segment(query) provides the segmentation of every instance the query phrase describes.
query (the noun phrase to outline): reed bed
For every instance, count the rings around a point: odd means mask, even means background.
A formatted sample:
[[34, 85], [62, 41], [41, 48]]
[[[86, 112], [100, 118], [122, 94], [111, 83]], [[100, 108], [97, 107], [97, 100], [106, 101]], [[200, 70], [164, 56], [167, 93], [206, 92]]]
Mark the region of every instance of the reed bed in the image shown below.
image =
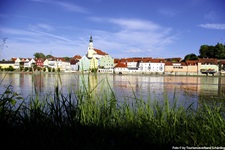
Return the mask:
[[178, 107], [176, 103], [177, 99], [174, 99], [174, 103], [170, 104], [165, 90], [163, 102], [156, 101], [149, 98], [145, 99], [138, 97], [133, 91], [133, 97], [124, 97], [124, 101], [119, 103], [115, 93], [109, 85], [107, 79], [102, 80], [94, 87], [90, 88], [89, 80], [82, 79], [82, 85], [77, 89], [68, 89], [68, 93], [63, 93], [59, 87], [60, 81], [56, 83], [55, 90], [53, 95], [47, 95], [43, 97], [30, 97], [29, 101], [14, 92], [10, 85], [6, 87], [5, 92], [0, 95], [0, 113], [1, 145], [9, 148], [38, 149], [104, 149], [161, 149], [168, 148], [172, 149], [173, 146], [192, 146], [196, 147], [209, 146], [225, 146], [225, 123], [224, 106], [221, 104], [209, 105], [204, 103], [197, 109], [193, 109], [191, 104], [187, 109], [181, 106]]

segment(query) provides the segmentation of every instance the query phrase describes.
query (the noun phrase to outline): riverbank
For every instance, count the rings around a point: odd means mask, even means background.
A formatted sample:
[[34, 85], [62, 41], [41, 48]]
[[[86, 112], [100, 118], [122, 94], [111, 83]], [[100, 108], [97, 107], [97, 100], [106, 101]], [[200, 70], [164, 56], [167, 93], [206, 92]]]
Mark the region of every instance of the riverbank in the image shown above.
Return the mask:
[[[77, 71], [73, 72], [67, 72], [63, 71], [57, 72], [35, 71], [34, 72], [30, 71], [20, 71], [14, 70], [16, 71], [0, 71], [0, 73], [8, 73], [12, 74], [12, 73], [29, 74], [54, 74], [52, 75], [59, 74], [75, 74], [80, 75], [84, 74], [99, 75], [103, 74], [108, 75], [119, 75], [112, 73], [104, 73], [100, 72], [102, 73], [96, 72], [97, 73], [87, 72], [81, 72]], [[210, 77], [225, 77], [225, 73], [223, 73], [219, 74], [219, 73], [213, 75], [199, 74], [201, 75], [193, 74], [163, 74], [147, 73], [124, 73], [122, 74], [118, 74], [121, 75], [122, 76], [123, 75], [138, 76], [136, 75], [141, 76], [178, 76], [179, 78], [179, 76], [183, 77], [181, 76], [194, 77], [205, 77], [203, 76]]]

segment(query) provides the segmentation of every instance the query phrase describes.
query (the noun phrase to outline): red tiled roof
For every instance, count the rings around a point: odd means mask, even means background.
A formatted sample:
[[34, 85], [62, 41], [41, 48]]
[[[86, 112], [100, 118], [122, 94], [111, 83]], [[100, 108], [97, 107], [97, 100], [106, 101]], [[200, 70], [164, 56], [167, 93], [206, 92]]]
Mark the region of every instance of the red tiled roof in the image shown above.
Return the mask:
[[181, 62], [181, 66], [187, 66], [187, 63], [185, 62]]
[[126, 68], [127, 67], [127, 63], [125, 62], [120, 62], [114, 67], [117, 68]]
[[199, 58], [199, 62], [202, 63], [207, 63], [218, 64], [217, 59], [213, 58]]
[[137, 62], [141, 59], [137, 58], [127, 58], [126, 61], [129, 62]]
[[219, 63], [224, 64], [225, 64], [225, 60], [223, 61], [219, 61]]
[[166, 61], [165, 64], [167, 66], [172, 66], [174, 64], [170, 61]]
[[18, 58], [11, 58], [12, 61], [14, 61]]
[[108, 54], [98, 49], [94, 49], [95, 52], [99, 55], [108, 55]]
[[114, 61], [114, 63], [118, 63], [120, 60], [121, 59], [115, 58]]
[[76, 59], [71, 59], [70, 62], [70, 64], [74, 65], [80, 61]]
[[198, 60], [186, 60], [187, 65], [197, 65], [198, 64]]
[[76, 55], [72, 58], [79, 59], [83, 58], [79, 55]]

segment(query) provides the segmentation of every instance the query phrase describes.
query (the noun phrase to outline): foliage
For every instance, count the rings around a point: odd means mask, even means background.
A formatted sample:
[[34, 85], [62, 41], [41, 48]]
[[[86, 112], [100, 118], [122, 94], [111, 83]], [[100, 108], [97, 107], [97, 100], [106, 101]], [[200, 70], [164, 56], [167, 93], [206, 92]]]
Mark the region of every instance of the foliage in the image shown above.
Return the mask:
[[28, 66], [27, 68], [26, 66], [24, 69], [25, 72], [29, 70]]
[[98, 69], [96, 68], [92, 68], [91, 71], [92, 73], [96, 73]]
[[54, 56], [51, 55], [46, 55], [46, 58], [50, 58]]
[[52, 68], [50, 67], [47, 68], [49, 73], [50, 71], [51, 73]]
[[15, 70], [10, 64], [10, 66], [6, 68], [2, 68], [0, 65], [0, 70], [3, 71], [3, 70], [8, 71], [14, 71]]
[[200, 53], [199, 57], [204, 58], [211, 58], [224, 59], [225, 57], [225, 45], [221, 44], [222, 43], [218, 43], [214, 46], [204, 45], [201, 46], [199, 50], [199, 55]]
[[65, 60], [68, 61], [72, 58], [69, 57], [64, 57]]
[[44, 54], [40, 52], [36, 52], [33, 56], [36, 58], [45, 58], [45, 55]]
[[187, 54], [184, 59], [185, 61], [188, 60], [198, 60], [198, 56], [197, 56], [193, 53], [189, 54]]

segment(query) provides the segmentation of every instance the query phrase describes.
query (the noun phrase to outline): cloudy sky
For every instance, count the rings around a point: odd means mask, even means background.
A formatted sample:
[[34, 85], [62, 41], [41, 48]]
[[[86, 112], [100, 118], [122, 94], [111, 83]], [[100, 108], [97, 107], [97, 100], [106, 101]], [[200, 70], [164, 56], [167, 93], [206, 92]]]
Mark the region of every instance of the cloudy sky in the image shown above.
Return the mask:
[[[183, 57], [188, 54], [193, 53], [199, 56], [199, 49], [202, 44], [215, 45], [218, 43], [225, 43], [225, 0], [1, 0], [0, 5], [0, 59], [9, 59], [13, 57], [32, 57], [35, 52], [41, 52], [46, 55], [50, 54], [57, 57], [72, 57], [77, 54], [82, 56], [87, 53], [88, 46], [90, 35], [92, 35], [95, 48], [100, 49], [115, 58], [130, 57], [151, 57], [156, 58]], [[5, 45], [1, 40], [7, 37]]]

